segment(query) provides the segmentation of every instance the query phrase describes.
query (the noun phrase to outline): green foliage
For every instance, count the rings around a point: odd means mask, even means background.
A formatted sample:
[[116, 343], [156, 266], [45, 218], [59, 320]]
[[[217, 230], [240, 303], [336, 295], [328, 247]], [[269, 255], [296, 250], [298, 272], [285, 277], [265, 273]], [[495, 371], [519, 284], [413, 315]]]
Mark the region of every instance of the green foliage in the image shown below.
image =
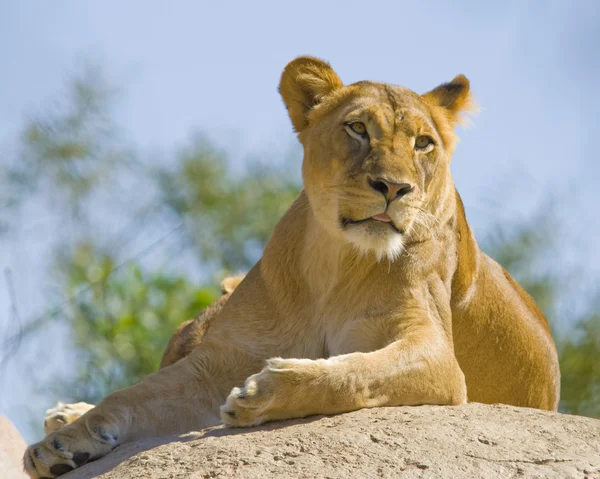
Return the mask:
[[568, 336], [559, 343], [559, 350], [562, 378], [561, 409], [569, 413], [600, 418], [600, 314], [595, 312], [580, 320]]
[[234, 176], [231, 163], [226, 160], [226, 155], [216, 151], [203, 139], [197, 137], [192, 144], [180, 154], [177, 164], [173, 170], [163, 169], [158, 171], [157, 175], [164, 202], [175, 216], [186, 224], [191, 244], [195, 247], [200, 258], [229, 273], [249, 269], [257, 260], [275, 224], [299, 193], [300, 187], [284, 169], [252, 163], [242, 174]]
[[218, 296], [217, 288], [197, 287], [181, 276], [170, 276], [155, 272], [146, 272], [137, 264], [126, 265], [116, 272], [114, 259], [108, 254], [97, 251], [92, 243], [84, 243], [77, 248], [70, 260], [62, 262], [66, 281], [66, 293], [71, 298], [64, 314], [72, 329], [74, 345], [77, 351], [77, 377], [69, 384], [59, 383], [64, 397], [65, 391], [74, 398], [92, 402], [96, 401], [112, 391], [125, 387], [158, 369], [162, 354], [173, 331], [184, 321], [194, 317]]
[[23, 131], [19, 161], [9, 171], [12, 181], [31, 192], [44, 187], [51, 187], [52, 194], [62, 196], [65, 204], [76, 210], [80, 204], [100, 182], [107, 180], [110, 173], [125, 154], [118, 145], [115, 125], [111, 117], [111, 107], [116, 92], [107, 86], [101, 71], [98, 67], [89, 66], [73, 81], [66, 101], [52, 111], [35, 119], [28, 124]]

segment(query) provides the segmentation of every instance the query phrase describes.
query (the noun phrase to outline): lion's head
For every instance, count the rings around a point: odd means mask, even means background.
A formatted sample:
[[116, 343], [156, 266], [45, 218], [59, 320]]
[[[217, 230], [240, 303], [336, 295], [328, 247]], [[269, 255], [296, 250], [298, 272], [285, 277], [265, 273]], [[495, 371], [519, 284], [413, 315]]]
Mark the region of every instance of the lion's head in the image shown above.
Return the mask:
[[443, 219], [444, 209], [455, 193], [450, 173], [450, 159], [456, 140], [454, 129], [461, 113], [471, 106], [468, 80], [461, 75], [421, 96], [400, 86], [370, 82], [360, 82], [345, 86], [326, 62], [310, 57], [299, 57], [287, 65], [281, 78], [280, 91], [295, 129], [304, 148], [303, 177], [305, 190], [316, 218], [328, 232], [357, 246], [362, 252], [374, 252], [378, 259], [397, 257], [414, 236], [418, 225], [428, 230], [433, 222]]

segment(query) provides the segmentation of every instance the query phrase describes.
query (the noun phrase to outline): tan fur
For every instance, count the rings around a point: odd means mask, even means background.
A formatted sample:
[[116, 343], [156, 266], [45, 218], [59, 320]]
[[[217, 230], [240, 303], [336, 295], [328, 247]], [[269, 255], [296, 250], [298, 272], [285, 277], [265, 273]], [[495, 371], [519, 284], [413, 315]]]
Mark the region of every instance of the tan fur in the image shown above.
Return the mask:
[[46, 435], [56, 431], [73, 422], [95, 406], [84, 402], [80, 402], [72, 404], [66, 404], [59, 402], [55, 407], [47, 410], [44, 425], [44, 431]]
[[[559, 394], [559, 371], [555, 348], [546, 321], [533, 301], [498, 264], [481, 252], [471, 231], [450, 174], [450, 160], [456, 140], [453, 127], [471, 103], [468, 80], [462, 75], [422, 96], [399, 86], [367, 82], [345, 86], [327, 63], [305, 57], [294, 60], [284, 70], [279, 89], [304, 149], [303, 176], [305, 190], [278, 223], [261, 259], [234, 290], [196, 320], [182, 325], [166, 350], [162, 369], [131, 387], [112, 394], [86, 414], [27, 450], [24, 467], [32, 477], [53, 477], [111, 450], [116, 445], [145, 436], [185, 432], [218, 423], [220, 419], [231, 426], [247, 426], [268, 421], [325, 413], [340, 413], [365, 407], [429, 404], [453, 405], [470, 400], [555, 410]], [[235, 288], [236, 280], [223, 290]]]

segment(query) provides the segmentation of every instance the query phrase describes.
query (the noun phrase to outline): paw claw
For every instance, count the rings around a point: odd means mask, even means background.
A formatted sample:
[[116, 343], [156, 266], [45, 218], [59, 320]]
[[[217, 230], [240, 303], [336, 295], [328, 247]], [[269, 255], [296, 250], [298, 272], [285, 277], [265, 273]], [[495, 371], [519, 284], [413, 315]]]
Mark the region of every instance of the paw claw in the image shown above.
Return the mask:
[[245, 382], [242, 388], [237, 387], [232, 389], [225, 403], [221, 408], [221, 417], [224, 423], [229, 426], [240, 427], [245, 427], [260, 424], [270, 419], [268, 411], [274, 406], [280, 387], [279, 382], [280, 376], [274, 374], [268, 366], [259, 373], [249, 377]]

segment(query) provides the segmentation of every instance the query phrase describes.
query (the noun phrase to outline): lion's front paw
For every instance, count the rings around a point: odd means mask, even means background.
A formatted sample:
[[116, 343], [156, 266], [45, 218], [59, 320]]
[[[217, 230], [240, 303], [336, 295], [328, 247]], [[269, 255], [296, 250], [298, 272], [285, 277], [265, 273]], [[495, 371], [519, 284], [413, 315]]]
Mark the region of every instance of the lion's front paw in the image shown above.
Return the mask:
[[62, 475], [92, 460], [105, 455], [118, 445], [118, 428], [108, 424], [99, 417], [87, 419], [87, 417], [64, 427], [48, 435], [43, 441], [28, 447], [23, 458], [24, 470], [32, 479], [53, 478]]
[[298, 417], [305, 415], [302, 405], [302, 387], [309, 379], [319, 375], [320, 362], [306, 359], [288, 359], [274, 358], [267, 361], [267, 366], [260, 372], [249, 377], [242, 388], [237, 387], [232, 390], [225, 403], [220, 409], [221, 418], [226, 425], [237, 427], [243, 427], [257, 425], [268, 421]]
[[56, 431], [69, 424], [73, 423], [74, 421], [94, 407], [95, 406], [84, 402], [70, 404], [66, 404], [59, 402], [56, 407], [47, 410], [44, 423], [44, 430], [46, 435]]

